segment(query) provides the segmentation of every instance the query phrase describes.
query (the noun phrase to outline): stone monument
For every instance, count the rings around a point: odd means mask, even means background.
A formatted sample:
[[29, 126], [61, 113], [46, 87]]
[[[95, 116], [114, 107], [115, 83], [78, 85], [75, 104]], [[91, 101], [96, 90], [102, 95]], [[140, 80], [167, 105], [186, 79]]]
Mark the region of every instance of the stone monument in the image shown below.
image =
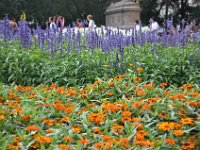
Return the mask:
[[140, 15], [141, 9], [140, 10], [139, 0], [113, 0], [110, 6], [107, 8], [105, 13], [106, 17], [106, 26], [110, 26], [117, 27], [125, 29], [126, 28], [132, 28], [134, 24], [135, 20], [140, 19]]

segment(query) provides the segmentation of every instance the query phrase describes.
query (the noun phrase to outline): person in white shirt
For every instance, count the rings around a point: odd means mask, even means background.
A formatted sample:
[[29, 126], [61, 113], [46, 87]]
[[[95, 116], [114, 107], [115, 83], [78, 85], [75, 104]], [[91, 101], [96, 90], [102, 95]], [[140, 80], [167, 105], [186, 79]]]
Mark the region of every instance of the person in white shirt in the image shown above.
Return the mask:
[[138, 33], [139, 32], [141, 28], [140, 25], [139, 20], [136, 20], [135, 23], [135, 29]]
[[151, 20], [152, 21], [151, 26], [151, 31], [154, 32], [158, 31], [159, 30], [159, 26], [158, 22], [157, 22], [155, 17], [152, 17]]
[[94, 30], [96, 27], [96, 25], [93, 19], [93, 16], [92, 15], [88, 15], [87, 18], [87, 19], [89, 22], [88, 26], [89, 30]]
[[49, 18], [50, 28], [51, 30], [54, 29], [58, 28], [57, 27], [54, 21], [53, 17], [51, 17]]

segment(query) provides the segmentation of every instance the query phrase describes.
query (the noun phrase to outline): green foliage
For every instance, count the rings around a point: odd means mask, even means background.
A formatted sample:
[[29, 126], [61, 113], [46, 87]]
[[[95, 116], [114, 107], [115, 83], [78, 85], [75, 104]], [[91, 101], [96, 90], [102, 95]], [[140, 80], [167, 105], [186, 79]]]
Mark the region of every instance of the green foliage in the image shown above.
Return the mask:
[[[151, 80], [155, 82], [167, 82], [170, 84], [175, 84], [179, 85], [190, 82], [193, 83], [200, 83], [200, 59], [199, 50], [196, 45], [190, 45], [182, 49], [178, 48], [164, 48], [160, 46], [155, 46], [152, 48], [149, 44], [142, 47], [132, 47], [126, 48], [123, 55], [119, 54], [119, 60], [116, 60], [116, 54], [119, 51], [113, 51], [109, 53], [103, 53], [98, 49], [92, 51], [90, 50], [84, 50], [77, 53], [72, 51], [68, 54], [63, 52], [61, 57], [60, 53], [51, 58], [48, 51], [42, 51], [36, 48], [32, 50], [22, 49], [18, 49], [17, 46], [0, 47], [0, 81], [6, 83], [15, 83], [25, 85], [33, 85], [57, 83], [60, 85], [64, 85], [68, 84], [73, 85], [93, 82], [97, 76], [98, 77], [109, 78], [119, 74], [131, 72], [135, 72], [137, 68], [143, 68], [145, 72], [139, 75], [145, 80]], [[130, 68], [129, 64], [134, 64], [134, 66]]]

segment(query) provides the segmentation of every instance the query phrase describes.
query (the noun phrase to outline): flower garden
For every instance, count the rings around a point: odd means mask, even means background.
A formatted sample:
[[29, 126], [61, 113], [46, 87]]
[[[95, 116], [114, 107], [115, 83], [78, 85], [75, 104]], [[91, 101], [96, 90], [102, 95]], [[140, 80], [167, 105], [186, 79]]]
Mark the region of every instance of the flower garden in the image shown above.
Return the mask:
[[137, 33], [133, 30], [123, 32], [119, 30], [115, 31], [101, 29], [99, 32], [75, 31], [75, 29], [69, 29], [64, 33], [56, 31], [36, 29], [32, 30], [27, 26], [25, 22], [21, 22], [18, 29], [14, 31], [10, 29], [6, 19], [0, 24], [0, 121], [0, 146], [2, 150], [7, 149], [11, 150], [16, 149], [47, 149], [51, 150], [56, 149], [64, 150], [99, 149], [133, 149], [137, 150], [144, 149], [179, 149], [188, 150], [192, 149], [196, 150], [200, 148], [200, 55], [199, 32], [189, 36], [183, 31], [174, 35], [165, 33], [161, 36], [148, 32]]

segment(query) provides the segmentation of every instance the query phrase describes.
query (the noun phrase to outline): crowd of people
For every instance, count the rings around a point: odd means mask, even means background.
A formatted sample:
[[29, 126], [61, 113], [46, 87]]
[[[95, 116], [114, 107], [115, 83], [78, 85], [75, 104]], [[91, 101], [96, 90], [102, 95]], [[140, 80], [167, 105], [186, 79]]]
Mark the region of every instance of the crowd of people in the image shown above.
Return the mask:
[[[167, 29], [167, 33], [175, 35], [176, 33], [181, 31], [183, 28], [186, 34], [192, 34], [198, 32], [200, 32], [200, 25], [197, 21], [193, 20], [190, 20], [186, 21], [182, 20], [180, 25], [176, 25], [176, 26], [174, 25], [172, 19], [170, 20], [166, 20], [164, 24], [164, 26], [162, 29], [158, 22], [156, 18], [155, 17], [151, 17], [153, 18], [150, 18], [150, 24], [148, 28], [151, 32], [163, 32], [163, 28], [166, 32]], [[135, 23], [135, 29], [136, 31], [140, 31], [142, 27], [142, 26], [139, 20], [136, 20]]]
[[[170, 33], [174, 35], [181, 30], [184, 29], [184, 31], [188, 34], [196, 33], [196, 32], [200, 31], [200, 27], [199, 23], [193, 20], [191, 21], [182, 21], [181, 24], [176, 26], [174, 25], [172, 20], [167, 20], [164, 27], [162, 28], [161, 27], [155, 17], [151, 17], [153, 18], [150, 18], [150, 25], [148, 26], [148, 30], [150, 30], [152, 32], [160, 32], [164, 31], [162, 29], [167, 29], [168, 33]], [[45, 25], [46, 26], [42, 28], [45, 29], [48, 27], [50, 29], [55, 29], [62, 30], [64, 29], [66, 24], [65, 22], [65, 18], [62, 16], [55, 16], [53, 17], [49, 17], [48, 21], [46, 21]], [[73, 27], [76, 27], [80, 29], [83, 28], [88, 27], [90, 31], [91, 30], [95, 30], [96, 26], [97, 27], [94, 20], [92, 15], [87, 15], [87, 20], [76, 19], [76, 20], [73, 25]], [[18, 25], [15, 19], [10, 19], [9, 22], [10, 26], [14, 29], [16, 29]], [[140, 31], [142, 27], [142, 26], [139, 20], [136, 20], [135, 23], [135, 29], [136, 31]]]
[[[65, 28], [65, 20], [63, 16], [55, 16], [53, 17], [49, 17], [49, 19], [46, 23], [46, 27], [49, 27], [50, 29], [54, 29], [56, 28], [62, 30]], [[92, 15], [88, 15], [87, 18], [87, 24], [85, 20], [81, 20], [80, 18], [76, 19], [76, 21], [77, 22], [73, 23], [73, 27], [82, 28], [86, 27], [86, 25], [89, 29], [94, 30], [96, 27], [96, 25], [93, 19], [93, 16]]]

